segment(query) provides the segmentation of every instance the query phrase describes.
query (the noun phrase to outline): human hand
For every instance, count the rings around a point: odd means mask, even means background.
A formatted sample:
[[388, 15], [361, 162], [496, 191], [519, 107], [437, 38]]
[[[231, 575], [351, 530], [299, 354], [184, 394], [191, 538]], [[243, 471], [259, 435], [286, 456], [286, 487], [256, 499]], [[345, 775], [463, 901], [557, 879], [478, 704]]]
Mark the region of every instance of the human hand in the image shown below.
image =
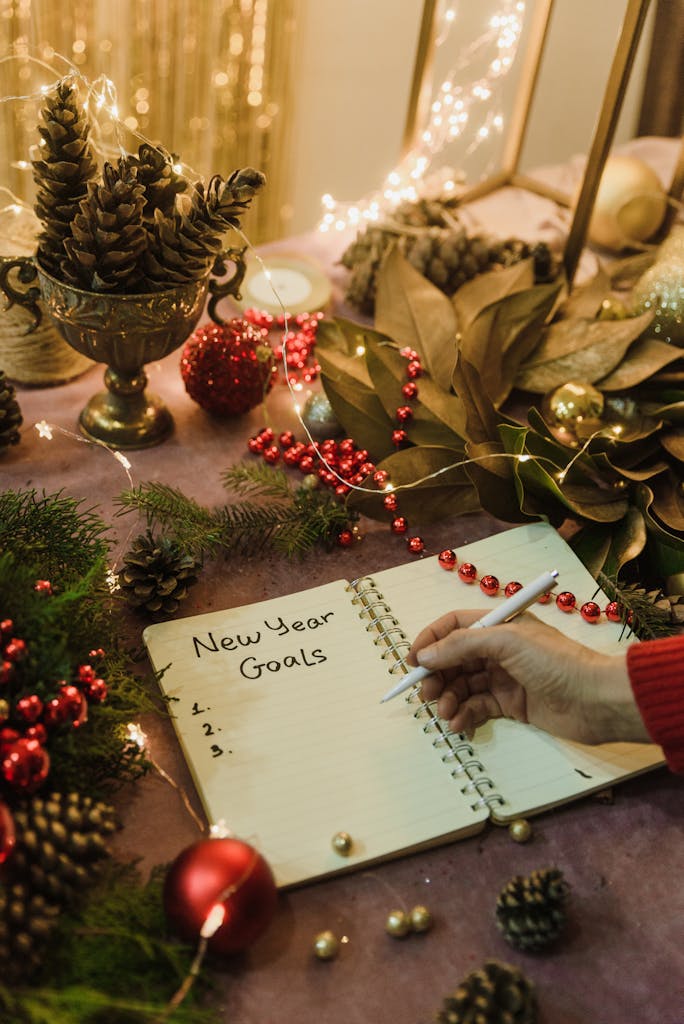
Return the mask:
[[423, 630], [412, 644], [407, 660], [435, 671], [421, 683], [423, 700], [437, 700], [437, 714], [449, 723], [451, 730], [472, 736], [476, 727], [493, 718], [506, 717], [537, 726], [556, 735], [586, 743], [605, 742], [611, 740], [649, 740], [633, 698], [624, 655], [606, 656], [569, 638], [528, 612], [503, 625], [473, 630], [466, 628], [482, 616], [482, 611], [450, 612]]

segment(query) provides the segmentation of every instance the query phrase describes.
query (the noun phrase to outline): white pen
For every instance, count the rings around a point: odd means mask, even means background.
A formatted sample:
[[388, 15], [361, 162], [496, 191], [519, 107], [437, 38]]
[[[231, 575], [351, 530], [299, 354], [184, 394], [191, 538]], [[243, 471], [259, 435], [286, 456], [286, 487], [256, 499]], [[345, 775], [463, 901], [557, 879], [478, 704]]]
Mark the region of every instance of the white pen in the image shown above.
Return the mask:
[[[470, 629], [500, 625], [531, 606], [537, 600], [556, 586], [558, 581], [558, 570], [551, 570], [543, 573], [485, 615], [480, 619], [471, 624]], [[419, 665], [405, 674], [398, 683], [382, 697], [380, 703], [386, 702], [405, 691], [435, 671]]]

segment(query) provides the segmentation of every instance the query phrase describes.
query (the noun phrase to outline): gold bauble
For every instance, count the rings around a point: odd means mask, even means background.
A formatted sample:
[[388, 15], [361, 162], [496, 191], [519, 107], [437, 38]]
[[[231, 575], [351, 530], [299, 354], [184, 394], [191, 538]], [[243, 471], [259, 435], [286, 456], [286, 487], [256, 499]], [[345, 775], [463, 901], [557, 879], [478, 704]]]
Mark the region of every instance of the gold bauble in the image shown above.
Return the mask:
[[600, 421], [604, 410], [604, 397], [601, 392], [590, 384], [585, 382], [568, 382], [547, 393], [542, 399], [541, 414], [555, 438], [563, 444], [576, 446], [578, 442], [578, 434], [583, 431], [582, 425], [588, 423], [593, 427]]
[[636, 314], [652, 310], [654, 314], [654, 318], [647, 331], [647, 335], [684, 348], [684, 253], [662, 256], [662, 248], [661, 254], [653, 265], [643, 274], [634, 287], [632, 294], [633, 307]]
[[399, 938], [405, 937], [411, 929], [411, 924], [409, 916], [402, 910], [394, 910], [388, 915], [385, 926], [386, 930], [392, 937]]
[[510, 823], [508, 831], [511, 838], [518, 843], [526, 843], [532, 836], [532, 827], [527, 819], [517, 819]]
[[657, 259], [665, 261], [671, 259], [684, 259], [684, 225], [675, 224], [671, 229], [669, 233], [659, 246], [657, 253]]
[[594, 243], [612, 251], [619, 251], [636, 243], [645, 241], [657, 231], [663, 220], [667, 207], [666, 194], [658, 176], [650, 166], [635, 157], [627, 156], [610, 156], [605, 164], [596, 195], [588, 230], [588, 237]]
[[411, 930], [415, 932], [422, 933], [427, 931], [431, 928], [433, 921], [432, 916], [428, 908], [423, 905], [417, 905], [410, 910], [409, 918]]
[[353, 844], [351, 836], [346, 831], [340, 831], [333, 836], [332, 845], [335, 852], [342, 856], [348, 856], [351, 852]]
[[322, 960], [331, 960], [336, 956], [339, 950], [339, 941], [332, 931], [326, 930], [315, 936], [313, 949], [316, 957]]

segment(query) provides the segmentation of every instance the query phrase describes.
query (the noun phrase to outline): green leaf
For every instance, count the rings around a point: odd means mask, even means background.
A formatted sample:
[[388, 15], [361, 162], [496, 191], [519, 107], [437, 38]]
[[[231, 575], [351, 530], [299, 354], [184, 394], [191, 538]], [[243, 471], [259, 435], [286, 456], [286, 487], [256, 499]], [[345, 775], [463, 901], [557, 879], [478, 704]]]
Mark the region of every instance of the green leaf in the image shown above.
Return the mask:
[[515, 380], [516, 386], [522, 389], [542, 394], [571, 380], [577, 380], [592, 383], [604, 377], [620, 363], [629, 347], [650, 323], [652, 316], [651, 312], [621, 321], [594, 321], [579, 319], [557, 321], [548, 327], [540, 344], [530, 359], [518, 370]]
[[513, 467], [514, 460], [507, 458], [501, 442], [484, 442], [468, 446], [467, 452], [470, 460], [467, 465], [467, 471], [477, 490], [482, 508], [495, 517], [506, 522], [525, 522], [537, 517], [534, 513], [524, 512], [520, 508]]
[[569, 539], [569, 544], [592, 576], [596, 577], [602, 568], [610, 550], [612, 527], [604, 525], [591, 524], [583, 527]]
[[394, 244], [387, 253], [378, 272], [375, 311], [375, 329], [392, 338], [399, 347], [409, 346], [417, 351], [424, 366], [436, 384], [444, 390], [450, 390], [451, 377], [456, 360], [456, 318], [450, 300], [410, 264]]
[[358, 353], [359, 348], [364, 349], [368, 333], [374, 333], [371, 328], [364, 327], [344, 318], [339, 317], [331, 320], [324, 319], [320, 322], [317, 331], [316, 356], [323, 374], [337, 379], [347, 376], [369, 387], [371, 386], [362, 352]]
[[639, 509], [631, 506], [621, 521], [612, 528], [610, 548], [603, 566], [603, 570], [608, 576], [616, 577], [623, 566], [640, 555], [646, 544], [647, 534], [643, 515]]
[[631, 389], [652, 376], [666, 366], [682, 358], [681, 352], [667, 343], [652, 339], [641, 339], [636, 341], [613, 371], [597, 381], [597, 386], [603, 391], [618, 391]]
[[460, 352], [479, 372], [484, 390], [497, 408], [504, 402], [512, 389], [518, 366], [538, 344], [544, 323], [562, 286], [562, 280], [512, 293], [483, 309], [461, 336]]
[[532, 259], [526, 259], [501, 270], [494, 270], [476, 276], [461, 286], [454, 295], [452, 300], [457, 319], [458, 329], [462, 335], [484, 310], [510, 294], [532, 288], [534, 284], [534, 264]]
[[[400, 450], [384, 460], [378, 467], [389, 472], [389, 478], [398, 494], [401, 514], [406, 516], [411, 526], [435, 522], [445, 518], [478, 510], [480, 506], [477, 493], [463, 467], [464, 456], [462, 451], [434, 446], [423, 446]], [[378, 491], [376, 495], [352, 490], [347, 500], [347, 508], [375, 519], [386, 519], [388, 515], [382, 504], [383, 492]]]
[[[465, 430], [465, 410], [460, 399], [437, 386], [428, 375], [424, 374], [418, 381], [419, 391], [418, 401], [411, 403], [414, 415], [407, 427], [411, 441], [419, 445], [438, 445], [446, 447], [457, 447], [461, 445]], [[397, 407], [408, 404], [400, 391], [406, 380], [406, 360], [399, 352], [395, 345], [380, 336], [367, 339], [366, 358], [369, 374], [376, 392], [390, 418], [394, 420]]]
[[394, 425], [389, 419], [379, 398], [372, 389], [345, 377], [335, 380], [325, 374], [322, 378], [322, 385], [335, 415], [349, 436], [353, 436], [359, 446], [367, 449], [374, 461], [378, 461], [386, 456], [392, 449], [391, 435]]

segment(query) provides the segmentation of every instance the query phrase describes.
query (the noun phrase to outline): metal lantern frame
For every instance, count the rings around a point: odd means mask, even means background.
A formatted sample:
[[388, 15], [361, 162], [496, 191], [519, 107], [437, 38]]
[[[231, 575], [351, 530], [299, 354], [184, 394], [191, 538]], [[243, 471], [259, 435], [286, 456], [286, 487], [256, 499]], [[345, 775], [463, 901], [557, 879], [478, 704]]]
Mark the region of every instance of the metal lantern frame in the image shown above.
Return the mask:
[[[568, 284], [572, 285], [586, 237], [602, 173], [611, 148], [649, 6], [651, 0], [627, 0], [623, 20], [614, 54], [563, 254], [563, 262]], [[554, 0], [536, 0], [534, 7], [509, 129], [505, 139], [501, 169], [465, 191], [459, 200], [464, 204], [506, 186], [518, 187], [545, 197], [565, 206], [572, 205], [568, 196], [519, 171], [520, 159], [530, 120], [530, 114], [549, 31]], [[425, 0], [422, 16], [403, 138], [403, 153], [407, 154], [416, 144], [422, 120], [429, 98], [436, 37], [438, 0]], [[684, 189], [684, 139], [668, 194], [676, 202]], [[671, 221], [675, 209], [671, 202], [662, 232]]]

